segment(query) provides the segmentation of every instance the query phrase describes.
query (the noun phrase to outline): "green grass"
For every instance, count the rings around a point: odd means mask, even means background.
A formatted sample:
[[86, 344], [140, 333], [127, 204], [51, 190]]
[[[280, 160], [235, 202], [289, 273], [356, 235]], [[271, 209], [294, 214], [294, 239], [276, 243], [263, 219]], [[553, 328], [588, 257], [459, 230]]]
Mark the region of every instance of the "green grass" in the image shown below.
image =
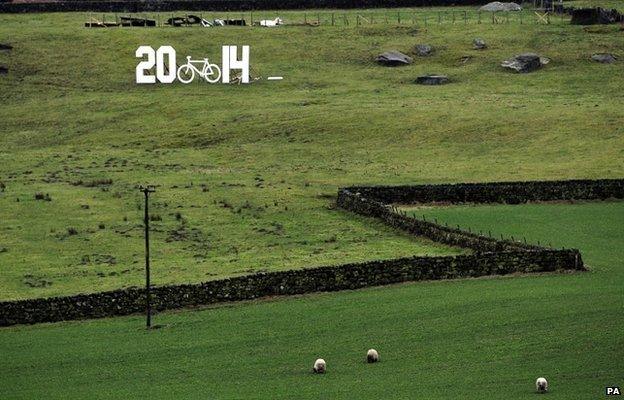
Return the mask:
[[[510, 24], [478, 23], [473, 10], [467, 24], [451, 21], [465, 9], [418, 9], [415, 23], [392, 24], [396, 10], [375, 10], [377, 24], [355, 26], [356, 14], [371, 16], [372, 10], [347, 11], [350, 26], [196, 29], [81, 29], [88, 15], [80, 13], [0, 15], [0, 38], [15, 45], [13, 52], [0, 52], [0, 64], [9, 66], [9, 75], [0, 75], [0, 180], [6, 185], [0, 203], [0, 300], [94, 291], [142, 284], [141, 197], [138, 184], [158, 184], [153, 200], [153, 271], [155, 284], [198, 281], [253, 272], [420, 254], [448, 254], [457, 251], [397, 233], [377, 222], [335, 209], [332, 204], [338, 187], [359, 184], [400, 184], [475, 181], [623, 177], [624, 168], [623, 64], [603, 65], [588, 61], [593, 52], [623, 53], [624, 43], [616, 25], [587, 31], [556, 17], [549, 26], [536, 24], [531, 12], [510, 15]], [[622, 234], [621, 203], [591, 204], [424, 210], [451, 223], [581, 249], [590, 273], [422, 283], [223, 306], [203, 311], [159, 314], [155, 320], [165, 328], [146, 332], [139, 317], [0, 329], [0, 383], [2, 398], [446, 398], [528, 398], [537, 375], [551, 380], [551, 398], [574, 399], [600, 398], [606, 385], [622, 384]], [[181, 56], [218, 58], [221, 44], [251, 44], [252, 65], [257, 76], [284, 75], [282, 83], [259, 82], [248, 86], [199, 85], [134, 86], [135, 50], [139, 45], [173, 45]], [[417, 42], [435, 45], [437, 53], [406, 68], [382, 68], [372, 61], [377, 53], [394, 48], [408, 53]], [[535, 51], [553, 60], [544, 70], [528, 75], [514, 75], [499, 68], [500, 60], [524, 51]], [[411, 82], [422, 73], [448, 73], [453, 83], [442, 87], [418, 87]], [[287, 22], [314, 19], [315, 12], [267, 12], [254, 19], [282, 15]], [[329, 374], [314, 377], [309, 370], [318, 355], [329, 361]], [[367, 366], [362, 359], [369, 346], [381, 351], [382, 364]], [[490, 48], [480, 53], [471, 49], [473, 37], [484, 37]], [[88, 187], [91, 180], [112, 179], [111, 185]], [[34, 201], [36, 192], [49, 193], [51, 201]]]
[[[87, 13], [0, 15], [0, 37], [14, 45], [14, 51], [0, 53], [0, 64], [9, 65], [9, 74], [0, 77], [0, 179], [7, 187], [0, 195], [0, 246], [8, 251], [1, 253], [0, 300], [97, 291], [142, 284], [141, 196], [136, 186], [149, 183], [158, 185], [151, 211], [162, 219], [153, 223], [154, 283], [194, 282], [264, 270], [276, 270], [420, 254], [449, 254], [455, 251], [397, 234], [379, 224], [333, 209], [332, 202], [338, 187], [347, 185], [533, 179], [620, 177], [624, 169], [623, 119], [620, 107], [623, 97], [622, 64], [602, 65], [588, 61], [594, 51], [622, 52], [624, 45], [615, 26], [592, 35], [557, 18], [548, 27], [527, 19], [506, 24], [476, 23], [474, 11], [468, 24], [450, 22], [450, 14], [464, 9], [444, 9], [441, 26], [435, 23], [439, 9], [418, 9], [417, 25], [384, 23], [355, 26], [352, 19], [371, 10], [347, 11], [350, 26], [188, 29], [82, 29]], [[220, 58], [219, 47], [225, 43], [252, 45], [252, 67], [260, 76], [284, 75], [282, 83], [260, 82], [247, 86], [201, 85], [133, 85], [137, 46], [173, 44], [180, 56]], [[435, 55], [403, 68], [380, 68], [372, 59], [383, 50], [396, 49], [408, 52], [416, 43], [430, 43], [438, 49]], [[528, 75], [514, 75], [498, 67], [501, 60], [522, 51], [535, 51], [553, 59], [544, 70]], [[421, 73], [447, 73], [454, 83], [441, 87], [420, 87], [411, 83]], [[111, 179], [113, 184], [100, 187], [73, 186], [73, 182]], [[491, 48], [482, 52], [472, 51], [472, 38], [483, 37]], [[282, 12], [285, 20], [302, 21], [304, 12]], [[34, 201], [36, 192], [49, 193], [53, 201]], [[376, 15], [395, 15], [397, 10], [375, 10]], [[72, 227], [78, 234], [66, 235]]]
[[624, 224], [624, 202], [581, 202], [569, 204], [559, 204], [542, 203], [519, 205], [472, 205], [432, 207], [431, 206], [405, 207], [406, 211], [419, 219], [424, 215], [430, 221], [435, 219], [439, 223], [454, 226], [458, 225], [465, 230], [469, 229], [473, 232], [478, 232], [495, 237], [513, 238], [522, 241], [526, 238], [531, 243], [558, 248], [576, 248], [581, 251], [589, 268], [594, 272], [606, 272], [624, 278], [624, 249], [621, 228]]
[[600, 7], [612, 9], [613, 8], [621, 10], [624, 9], [624, 2], [621, 0], [569, 0], [565, 2], [565, 6], [584, 7]]
[[[607, 385], [621, 385], [624, 354], [622, 310], [623, 256], [623, 203], [594, 203], [586, 204], [458, 207], [424, 212], [455, 222], [512, 235], [520, 228], [530, 241], [550, 239], [556, 246], [579, 246], [592, 270], [584, 273], [419, 283], [223, 306], [201, 311], [157, 314], [155, 322], [165, 326], [159, 330], [144, 331], [142, 317], [131, 317], [0, 329], [0, 351], [4, 359], [0, 367], [4, 398], [123, 398], [306, 399], [401, 398], [524, 399], [533, 397], [534, 381], [539, 376], [548, 377], [552, 389], [547, 398], [567, 400], [601, 398]], [[324, 377], [311, 374], [311, 365], [318, 356], [328, 361], [328, 372]], [[365, 351], [372, 346], [379, 350], [383, 362], [372, 365], [364, 364]]]

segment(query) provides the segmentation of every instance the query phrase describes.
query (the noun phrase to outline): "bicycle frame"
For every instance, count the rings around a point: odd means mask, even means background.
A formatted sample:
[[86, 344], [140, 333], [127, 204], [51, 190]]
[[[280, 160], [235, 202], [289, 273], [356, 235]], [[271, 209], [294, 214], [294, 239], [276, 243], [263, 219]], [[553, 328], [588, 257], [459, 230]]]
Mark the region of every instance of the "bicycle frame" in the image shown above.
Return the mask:
[[[178, 68], [178, 79], [184, 83], [190, 83], [196, 75], [210, 83], [215, 83], [221, 78], [221, 72], [218, 65], [210, 63], [208, 58], [204, 58], [203, 60], [192, 60], [190, 56], [186, 56], [187, 62]], [[185, 74], [193, 74], [189, 77], [183, 77], [180, 75], [181, 71], [186, 71]]]
[[[199, 74], [199, 76], [203, 78], [208, 75], [212, 75], [213, 74], [213, 70], [209, 62], [208, 58], [204, 58], [203, 60], [191, 60], [191, 56], [187, 56], [187, 63], [186, 65], [190, 66], [195, 72]], [[198, 65], [203, 65], [201, 70], [195, 66]]]

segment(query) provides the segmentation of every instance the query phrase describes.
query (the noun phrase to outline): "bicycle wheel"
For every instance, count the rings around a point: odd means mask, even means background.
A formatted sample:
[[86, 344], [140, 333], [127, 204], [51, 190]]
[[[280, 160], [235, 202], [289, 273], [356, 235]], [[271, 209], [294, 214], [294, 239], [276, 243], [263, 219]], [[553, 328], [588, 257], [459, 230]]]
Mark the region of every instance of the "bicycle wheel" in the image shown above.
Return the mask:
[[191, 65], [187, 64], [180, 66], [177, 72], [177, 76], [179, 81], [184, 84], [188, 84], [188, 83], [192, 82], [195, 76], [195, 72]]
[[215, 64], [209, 64], [210, 72], [211, 73], [208, 73], [204, 76], [206, 80], [210, 83], [215, 83], [219, 81], [221, 77], [221, 71], [219, 67]]

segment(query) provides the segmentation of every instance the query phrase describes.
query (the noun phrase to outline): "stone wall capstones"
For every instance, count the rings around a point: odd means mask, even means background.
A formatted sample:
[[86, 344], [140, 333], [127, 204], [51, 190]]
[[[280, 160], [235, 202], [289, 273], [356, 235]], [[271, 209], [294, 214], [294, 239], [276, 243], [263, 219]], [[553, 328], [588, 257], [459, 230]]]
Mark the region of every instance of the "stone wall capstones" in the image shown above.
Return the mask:
[[[576, 250], [544, 250], [540, 251], [511, 251], [453, 256], [431, 257], [411, 257], [350, 264], [257, 274], [196, 284], [156, 287], [152, 288], [152, 308], [158, 311], [223, 302], [255, 299], [260, 297], [353, 289], [410, 281], [452, 279], [517, 273], [548, 272], [564, 270], [584, 270], [580, 253]], [[145, 308], [145, 289], [130, 288], [120, 290], [82, 295], [4, 302], [0, 302], [0, 326], [119, 316], [143, 312]]]
[[354, 193], [358, 193], [363, 197], [375, 200], [385, 204], [411, 204], [445, 202], [454, 204], [461, 203], [497, 203], [516, 204], [534, 201], [587, 200], [624, 199], [624, 179], [601, 179], [597, 180], [530, 181], [524, 182], [459, 183], [455, 184], [423, 185], [395, 186], [360, 186], [348, 187], [340, 190]]

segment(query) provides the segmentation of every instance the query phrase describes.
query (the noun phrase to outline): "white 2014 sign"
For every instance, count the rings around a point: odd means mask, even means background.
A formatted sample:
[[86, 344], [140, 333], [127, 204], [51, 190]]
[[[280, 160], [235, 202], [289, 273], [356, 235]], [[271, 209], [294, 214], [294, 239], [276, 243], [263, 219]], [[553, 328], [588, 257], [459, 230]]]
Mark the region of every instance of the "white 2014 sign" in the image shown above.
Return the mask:
[[[134, 55], [138, 58], [146, 58], [136, 66], [136, 84], [154, 84], [158, 82], [168, 84], [178, 81], [185, 84], [189, 83], [196, 79], [202, 79], [210, 83], [230, 83], [231, 71], [240, 70], [240, 83], [249, 83], [249, 58], [250, 50], [249, 46], [242, 46], [241, 59], [237, 58], [238, 46], [222, 46], [222, 67], [210, 62], [208, 58], [193, 60], [190, 56], [186, 56], [186, 62], [178, 67], [175, 49], [171, 46], [162, 46], [155, 50], [150, 46], [140, 46]], [[156, 66], [155, 75], [148, 73]]]

